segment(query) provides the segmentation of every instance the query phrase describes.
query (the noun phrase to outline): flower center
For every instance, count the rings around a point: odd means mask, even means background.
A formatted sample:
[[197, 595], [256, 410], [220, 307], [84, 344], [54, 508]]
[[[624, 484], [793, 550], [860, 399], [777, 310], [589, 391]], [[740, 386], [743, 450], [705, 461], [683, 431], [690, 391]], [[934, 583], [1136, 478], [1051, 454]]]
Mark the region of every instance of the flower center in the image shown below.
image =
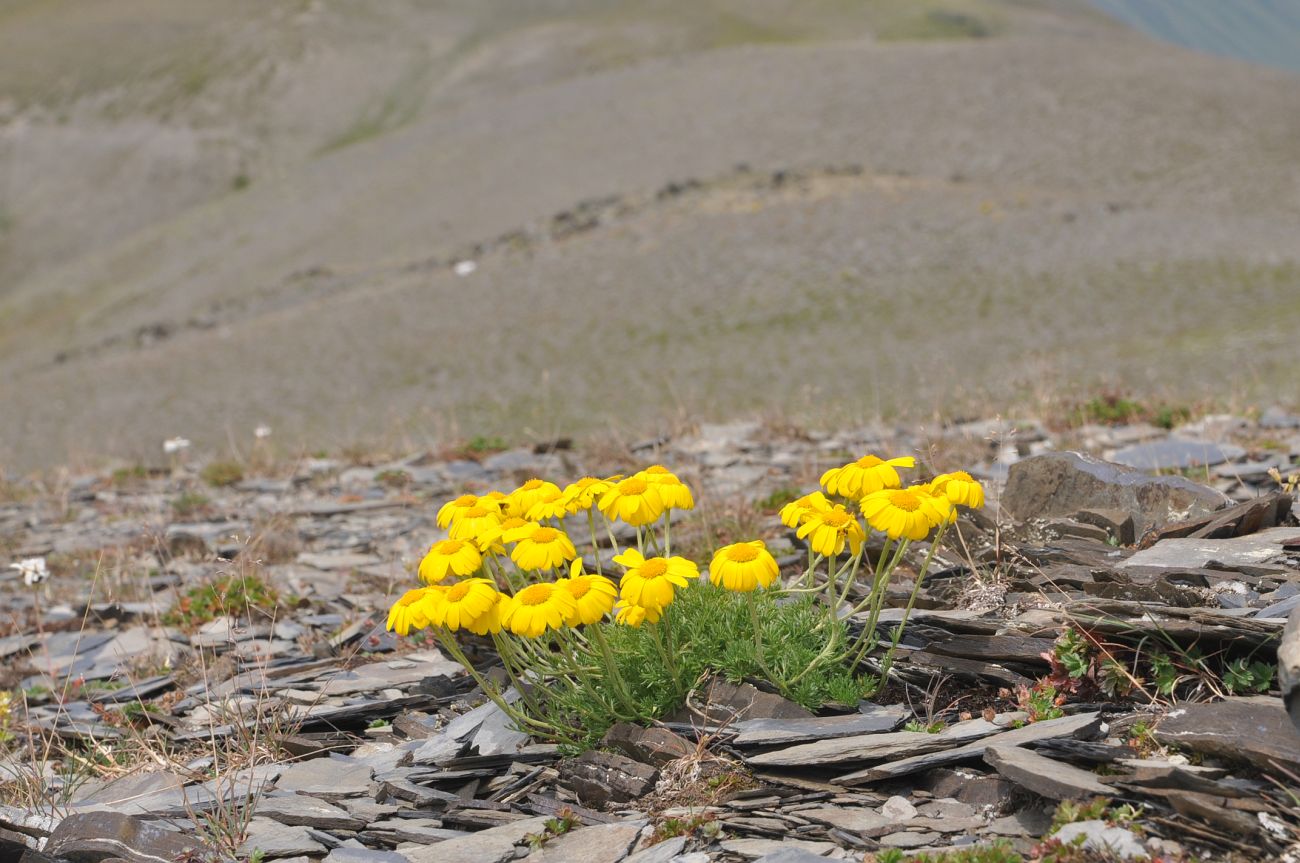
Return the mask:
[[860, 467], [865, 469], [877, 466], [883, 463], [883, 460], [874, 455], [866, 455], [856, 461], [856, 464]]
[[576, 599], [580, 599], [591, 590], [590, 580], [585, 579], [573, 579], [568, 582], [568, 589], [571, 595]]
[[643, 578], [652, 579], [662, 576], [667, 572], [668, 566], [667, 562], [661, 558], [653, 558], [646, 561], [640, 568], [640, 573]]
[[449, 588], [444, 598], [449, 602], [459, 602], [467, 595], [472, 585], [470, 582], [460, 582]]
[[454, 502], [455, 507], [466, 508], [474, 506], [478, 500], [477, 496], [470, 494], [465, 494], [457, 498]]
[[538, 583], [525, 588], [516, 595], [516, 601], [523, 605], [534, 606], [545, 604], [551, 597], [553, 590], [553, 585], [546, 583]]
[[645, 493], [648, 487], [646, 481], [638, 477], [632, 477], [619, 482], [619, 490], [622, 494], [629, 495], [640, 495]]
[[914, 512], [919, 509], [921, 505], [921, 501], [918, 495], [908, 490], [898, 490], [891, 493], [890, 498], [891, 505], [909, 512]]
[[844, 528], [852, 518], [846, 512], [838, 511], [831, 511], [823, 515], [823, 521], [829, 526], [838, 530]]
[[535, 490], [543, 485], [543, 481], [538, 478], [530, 478], [520, 487], [519, 491], [530, 491]]
[[415, 589], [406, 592], [397, 602], [396, 605], [404, 607], [408, 606], [412, 604], [425, 596], [428, 590], [424, 589]]
[[503, 520], [500, 527], [504, 530], [509, 530], [520, 527], [528, 523], [525, 518], [517, 516], [512, 516]]
[[644, 473], [654, 475], [664, 475], [671, 472], [665, 467], [661, 465], [653, 465], [644, 469]]
[[473, 506], [464, 512], [463, 517], [468, 519], [481, 518], [487, 516], [490, 512], [486, 507], [480, 506]]
[[741, 563], [751, 562], [759, 556], [759, 550], [753, 546], [746, 544], [733, 546], [728, 550], [726, 556], [730, 561]]
[[437, 549], [438, 553], [444, 555], [452, 555], [460, 551], [464, 545], [464, 541], [449, 539], [439, 543]]
[[554, 528], [546, 527], [540, 527], [533, 532], [531, 538], [533, 542], [544, 544], [548, 544], [555, 541], [559, 534]]

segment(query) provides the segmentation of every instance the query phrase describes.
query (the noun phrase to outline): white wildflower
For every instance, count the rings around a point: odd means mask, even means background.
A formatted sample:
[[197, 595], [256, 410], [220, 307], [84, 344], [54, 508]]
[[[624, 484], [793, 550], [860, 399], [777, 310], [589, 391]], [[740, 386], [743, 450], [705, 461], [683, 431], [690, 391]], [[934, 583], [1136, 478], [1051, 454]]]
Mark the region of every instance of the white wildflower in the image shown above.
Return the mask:
[[477, 267], [477, 263], [472, 260], [462, 260], [454, 264], [453, 270], [456, 275], [462, 277], [470, 275], [476, 271]]
[[25, 584], [30, 587], [45, 581], [49, 574], [44, 556], [24, 559], [10, 565], [10, 568], [16, 569], [22, 576]]
[[263, 439], [267, 438], [272, 434], [272, 430], [270, 426], [264, 424], [260, 424], [254, 429], [254, 434], [257, 439]]
[[189, 448], [191, 443], [188, 439], [181, 437], [175, 437], [164, 440], [163, 447], [165, 454], [174, 454], [185, 450]]

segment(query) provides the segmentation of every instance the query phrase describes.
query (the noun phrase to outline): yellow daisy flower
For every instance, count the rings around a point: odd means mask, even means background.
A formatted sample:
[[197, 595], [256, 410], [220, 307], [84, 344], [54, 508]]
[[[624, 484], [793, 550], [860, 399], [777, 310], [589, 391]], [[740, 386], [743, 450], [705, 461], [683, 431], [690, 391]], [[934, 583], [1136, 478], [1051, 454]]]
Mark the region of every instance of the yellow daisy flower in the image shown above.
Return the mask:
[[479, 551], [472, 543], [460, 540], [448, 539], [434, 544], [422, 560], [418, 569], [419, 577], [428, 584], [441, 582], [450, 574], [457, 576], [467, 576], [477, 571], [482, 564], [482, 556]]
[[502, 629], [501, 613], [507, 598], [502, 594], [498, 593], [491, 607], [482, 615], [464, 624], [464, 628], [472, 633], [480, 636], [499, 633]]
[[599, 502], [599, 509], [611, 520], [621, 520], [632, 526], [640, 526], [654, 522], [663, 514], [665, 506], [657, 485], [653, 485], [640, 476], [634, 476], [620, 481], [602, 495]]
[[560, 494], [561, 490], [553, 483], [536, 478], [531, 478], [507, 496], [504, 509], [505, 515], [517, 515], [527, 517], [529, 511], [543, 496], [551, 493]]
[[443, 627], [451, 631], [470, 627], [491, 611], [499, 599], [499, 594], [492, 581], [482, 578], [469, 578], [446, 588], [437, 587], [427, 588], [427, 593], [419, 602], [419, 607], [432, 625]]
[[509, 538], [512, 533], [523, 527], [531, 528], [538, 525], [519, 516], [508, 516], [503, 518], [494, 526], [485, 528], [483, 533], [477, 538], [476, 543], [484, 554], [504, 554], [505, 550], [504, 543], [518, 541]]
[[576, 557], [577, 553], [573, 543], [567, 535], [561, 531], [547, 526], [536, 526], [531, 529], [521, 528], [516, 531], [512, 531], [512, 535], [519, 537], [516, 546], [511, 552], [511, 558], [522, 570], [529, 571], [544, 570], [557, 568]]
[[635, 475], [644, 479], [656, 488], [665, 507], [684, 510], [694, 509], [694, 501], [690, 488], [664, 466], [660, 465], [653, 465], [641, 471]]
[[498, 536], [502, 515], [496, 509], [481, 505], [477, 505], [461, 512], [451, 526], [449, 533], [450, 538], [460, 540], [473, 542], [481, 551], [486, 551]]
[[865, 532], [857, 520], [843, 506], [835, 505], [824, 511], [808, 511], [803, 524], [797, 529], [797, 536], [802, 539], [807, 539], [813, 551], [827, 557], [840, 554], [844, 549], [847, 540], [852, 553], [856, 554], [865, 540]]
[[792, 529], [798, 528], [810, 512], [829, 511], [833, 505], [822, 492], [818, 491], [799, 498], [785, 505], [780, 511], [779, 516], [781, 523]]
[[568, 591], [575, 601], [575, 612], [564, 621], [570, 626], [595, 624], [613, 609], [618, 590], [611, 580], [600, 575], [583, 573], [581, 559], [573, 561], [570, 577], [559, 580], [556, 584], [558, 588]]
[[698, 578], [698, 568], [694, 563], [684, 558], [675, 556], [669, 558], [657, 557], [646, 559], [636, 549], [630, 549], [614, 557], [614, 561], [627, 569], [620, 581], [621, 590], [620, 599], [627, 603], [661, 610], [675, 599], [675, 587], [686, 587], [690, 580]]
[[500, 508], [489, 499], [485, 499], [472, 494], [465, 494], [443, 505], [437, 513], [437, 523], [439, 527], [446, 528], [455, 523], [465, 511], [476, 507], [485, 506], [491, 508]]
[[570, 515], [590, 509], [603, 494], [611, 489], [615, 483], [622, 479], [622, 475], [616, 475], [607, 479], [600, 479], [589, 476], [585, 476], [565, 487], [563, 494], [567, 504], [567, 511]]
[[946, 496], [935, 496], [926, 485], [915, 485], [905, 489], [886, 489], [869, 494], [862, 500], [861, 509], [870, 526], [896, 540], [904, 538], [911, 540], [923, 540], [934, 527], [949, 519], [953, 506]]
[[568, 501], [565, 497], [564, 492], [554, 485], [548, 484], [537, 497], [536, 501], [527, 511], [526, 518], [533, 521], [540, 521], [544, 519], [550, 519], [561, 518], [567, 514]]
[[615, 622], [619, 624], [638, 627], [644, 622], [656, 623], [662, 618], [662, 608], [648, 608], [633, 603], [621, 602], [615, 607]]
[[571, 593], [555, 584], [542, 582], [526, 587], [513, 596], [505, 599], [501, 613], [502, 626], [519, 635], [530, 638], [539, 637], [549, 629], [560, 629], [571, 615], [575, 614], [577, 604]]
[[401, 636], [406, 636], [411, 629], [421, 629], [429, 625], [429, 621], [421, 606], [420, 600], [424, 599], [429, 592], [430, 588], [419, 588], [405, 592], [391, 607], [387, 618], [386, 629], [395, 632]]
[[935, 494], [942, 494], [953, 504], [967, 506], [974, 509], [978, 509], [982, 507], [985, 501], [984, 490], [981, 484], [963, 470], [939, 475], [932, 480], [929, 486]]
[[709, 566], [710, 581], [728, 590], [748, 592], [758, 587], [766, 588], [776, 580], [779, 574], [779, 568], [775, 559], [767, 550], [762, 540], [729, 544], [717, 550]]
[[829, 494], [837, 494], [847, 498], [857, 499], [882, 489], [897, 488], [901, 486], [901, 480], [895, 468], [901, 467], [910, 468], [915, 466], [915, 459], [909, 456], [883, 460], [873, 455], [866, 455], [851, 463], [825, 471], [819, 482]]

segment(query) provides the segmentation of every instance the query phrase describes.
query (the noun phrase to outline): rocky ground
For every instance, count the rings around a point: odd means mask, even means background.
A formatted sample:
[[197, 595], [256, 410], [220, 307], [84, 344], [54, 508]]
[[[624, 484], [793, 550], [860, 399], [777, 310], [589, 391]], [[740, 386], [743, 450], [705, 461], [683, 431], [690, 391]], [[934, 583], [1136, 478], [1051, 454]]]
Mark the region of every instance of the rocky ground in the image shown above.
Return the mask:
[[[0, 845], [9, 860], [199, 860], [209, 853], [336, 863], [425, 863], [526, 860], [586, 863], [860, 860], [999, 842], [1037, 859], [1279, 860], [1300, 836], [1300, 814], [1288, 790], [1300, 783], [1300, 744], [1272, 674], [1286, 615], [1300, 603], [1300, 535], [1285, 482], [1300, 455], [1300, 417], [1274, 410], [1255, 418], [1210, 416], [1170, 432], [1144, 424], [1048, 430], [1036, 422], [979, 421], [928, 432], [884, 427], [821, 435], [742, 422], [598, 452], [555, 446], [488, 452], [491, 443], [371, 465], [318, 457], [280, 466], [191, 463], [179, 449], [167, 465], [4, 485], [0, 542], [13, 562], [43, 557], [50, 577], [29, 585], [16, 568], [3, 583], [2, 686], [10, 691]], [[792, 573], [803, 554], [774, 515], [779, 504], [814, 487], [821, 471], [865, 452], [916, 454], [937, 471], [975, 465], [990, 487], [990, 505], [961, 523], [960, 541], [940, 551], [887, 686], [870, 702], [811, 713], [749, 683], [711, 682], [684, 711], [651, 728], [615, 726], [603, 747], [573, 758], [514, 730], [459, 667], [422, 639], [396, 639], [381, 628], [386, 605], [413, 582], [412, 567], [440, 533], [433, 520], [439, 501], [465, 490], [507, 489], [533, 474], [560, 480], [662, 461], [695, 486], [700, 505], [681, 528], [697, 560], [718, 542], [762, 535]], [[250, 608], [235, 618], [219, 613], [236, 601], [235, 579]], [[1049, 856], [1077, 840], [1091, 856]]]

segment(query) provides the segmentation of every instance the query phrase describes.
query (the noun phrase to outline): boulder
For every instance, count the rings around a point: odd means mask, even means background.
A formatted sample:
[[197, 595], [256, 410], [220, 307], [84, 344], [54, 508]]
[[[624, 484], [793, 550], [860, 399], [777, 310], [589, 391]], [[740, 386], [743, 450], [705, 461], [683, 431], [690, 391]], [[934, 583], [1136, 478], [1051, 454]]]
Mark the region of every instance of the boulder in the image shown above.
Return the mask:
[[1002, 507], [1014, 517], [1021, 520], [1054, 516], [1072, 516], [1082, 510], [1117, 510], [1132, 515], [1138, 534], [1167, 523], [1205, 516], [1229, 504], [1229, 499], [1221, 493], [1179, 476], [1153, 477], [1140, 470], [1107, 462], [1074, 452], [1055, 452], [1028, 458], [1012, 465], [1001, 501]]

